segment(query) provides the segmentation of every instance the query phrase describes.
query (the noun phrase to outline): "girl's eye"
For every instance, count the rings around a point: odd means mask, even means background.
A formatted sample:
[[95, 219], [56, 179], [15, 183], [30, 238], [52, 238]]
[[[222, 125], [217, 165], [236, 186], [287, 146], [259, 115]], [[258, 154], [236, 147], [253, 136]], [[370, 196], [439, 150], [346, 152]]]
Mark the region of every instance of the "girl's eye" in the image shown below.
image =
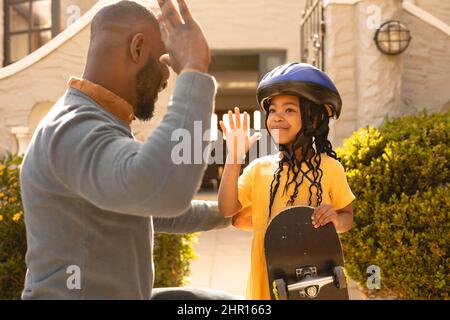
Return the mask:
[[273, 109], [269, 109], [269, 113], [272, 113], [276, 111]]
[[295, 112], [295, 110], [291, 108], [287, 108], [286, 111], [287, 112]]

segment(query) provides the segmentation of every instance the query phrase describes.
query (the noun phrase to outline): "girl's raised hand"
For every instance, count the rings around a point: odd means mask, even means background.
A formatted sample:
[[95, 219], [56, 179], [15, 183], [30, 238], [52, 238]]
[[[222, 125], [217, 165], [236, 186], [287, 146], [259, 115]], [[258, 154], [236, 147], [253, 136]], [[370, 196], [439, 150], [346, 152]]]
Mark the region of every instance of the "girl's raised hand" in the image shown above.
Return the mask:
[[235, 107], [235, 122], [232, 111], [228, 111], [230, 129], [228, 130], [223, 122], [224, 121], [220, 121], [220, 126], [226, 139], [226, 143], [228, 152], [227, 159], [227, 163], [232, 164], [241, 164], [244, 162], [245, 156], [249, 149], [255, 142], [261, 138], [261, 133], [255, 133], [250, 138], [248, 127], [248, 113], [244, 111], [243, 122], [241, 125], [240, 112], [239, 107]]

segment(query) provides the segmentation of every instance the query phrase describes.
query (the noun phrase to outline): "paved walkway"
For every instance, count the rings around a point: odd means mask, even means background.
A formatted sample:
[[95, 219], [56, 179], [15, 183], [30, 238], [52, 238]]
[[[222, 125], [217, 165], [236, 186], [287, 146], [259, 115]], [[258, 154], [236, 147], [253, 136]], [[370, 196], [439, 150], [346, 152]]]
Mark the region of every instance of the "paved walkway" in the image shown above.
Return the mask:
[[[240, 296], [245, 296], [246, 283], [250, 264], [250, 252], [252, 233], [239, 230], [233, 227], [224, 229], [216, 230], [201, 233], [195, 246], [195, 250], [199, 258], [193, 262], [191, 266], [191, 274], [189, 286], [219, 289]], [[358, 288], [355, 282], [350, 279], [349, 284], [349, 291], [350, 299], [363, 299], [365, 298]], [[196, 196], [196, 199], [209, 200], [217, 200], [217, 193], [201, 193]]]

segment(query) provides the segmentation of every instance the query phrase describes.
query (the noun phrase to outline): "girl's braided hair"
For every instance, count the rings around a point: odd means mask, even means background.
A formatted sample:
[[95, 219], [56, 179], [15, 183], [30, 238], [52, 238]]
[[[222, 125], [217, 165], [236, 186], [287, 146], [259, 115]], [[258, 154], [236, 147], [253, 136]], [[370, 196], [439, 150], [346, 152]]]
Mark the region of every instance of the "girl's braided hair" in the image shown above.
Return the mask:
[[[269, 220], [272, 214], [272, 208], [276, 194], [280, 186], [280, 179], [284, 164], [288, 165], [286, 182], [283, 191], [283, 195], [286, 194], [291, 184], [295, 184], [294, 192], [290, 196], [290, 198], [286, 205], [291, 206], [294, 202], [298, 195], [298, 190], [305, 178], [309, 180], [311, 184], [309, 188], [309, 197], [308, 202], [311, 207], [312, 203], [313, 188], [316, 188], [317, 201], [317, 205], [320, 205], [322, 201], [322, 193], [321, 180], [324, 172], [320, 169], [321, 159], [321, 154], [325, 153], [329, 156], [340, 161], [336, 154], [332, 149], [332, 143], [328, 140], [329, 126], [329, 117], [325, 107], [322, 105], [318, 105], [307, 99], [299, 96], [300, 107], [302, 123], [302, 128], [297, 134], [291, 148], [285, 145], [280, 145], [279, 148], [283, 156], [279, 162], [278, 167], [274, 174], [270, 189]], [[300, 150], [301, 154], [300, 160], [296, 156], [296, 150]], [[300, 170], [304, 162], [307, 167], [307, 171]], [[312, 180], [307, 176], [311, 171], [313, 178]], [[292, 177], [290, 180], [290, 173], [293, 173]], [[297, 179], [300, 173], [302, 175]]]

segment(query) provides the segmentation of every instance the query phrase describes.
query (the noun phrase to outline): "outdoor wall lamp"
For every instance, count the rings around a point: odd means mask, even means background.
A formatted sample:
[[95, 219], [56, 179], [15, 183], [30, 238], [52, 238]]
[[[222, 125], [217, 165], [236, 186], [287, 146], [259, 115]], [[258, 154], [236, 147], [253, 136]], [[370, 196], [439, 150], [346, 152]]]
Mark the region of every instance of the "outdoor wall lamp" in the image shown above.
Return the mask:
[[378, 49], [385, 54], [390, 55], [397, 55], [405, 51], [409, 45], [411, 39], [410, 30], [398, 21], [394, 20], [390, 20], [382, 24], [377, 30], [375, 34], [374, 39]]

